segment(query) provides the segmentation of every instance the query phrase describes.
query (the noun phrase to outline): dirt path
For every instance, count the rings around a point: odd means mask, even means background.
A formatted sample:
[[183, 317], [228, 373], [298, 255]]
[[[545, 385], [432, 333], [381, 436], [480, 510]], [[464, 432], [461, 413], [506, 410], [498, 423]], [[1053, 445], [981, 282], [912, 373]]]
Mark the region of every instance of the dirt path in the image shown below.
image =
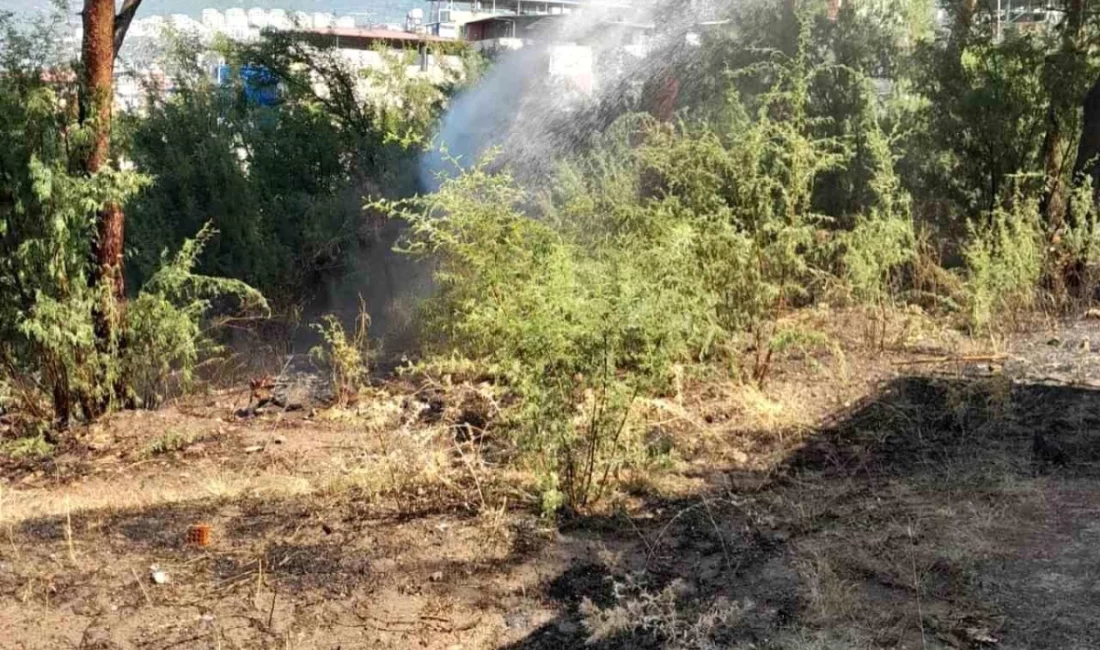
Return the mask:
[[[549, 527], [516, 497], [483, 505], [463, 464], [425, 442], [432, 428], [418, 425], [424, 406], [399, 395], [358, 414], [279, 413], [241, 420], [227, 396], [153, 414], [124, 414], [84, 435], [81, 450], [70, 450], [51, 465], [9, 467], [0, 504], [0, 648], [428, 648], [444, 650], [562, 648], [945, 648], [1068, 649], [1100, 646], [1100, 436], [1100, 396], [1084, 385], [1050, 382], [1051, 368], [1071, 365], [1083, 380], [1099, 357], [1080, 341], [1100, 338], [1100, 329], [1085, 323], [1063, 333], [1022, 341], [1005, 369], [940, 367], [894, 366], [888, 358], [851, 373], [859, 381], [835, 382], [828, 375], [780, 374], [771, 393], [751, 397], [781, 407], [794, 396], [819, 408], [794, 418], [714, 390], [687, 405], [693, 421], [710, 423], [705, 442], [661, 479], [591, 516]], [[204, 549], [184, 544], [188, 525], [211, 523], [215, 542]], [[177, 452], [150, 454], [148, 442], [175, 430], [188, 439]], [[150, 580], [153, 565], [168, 576], [165, 585]]]

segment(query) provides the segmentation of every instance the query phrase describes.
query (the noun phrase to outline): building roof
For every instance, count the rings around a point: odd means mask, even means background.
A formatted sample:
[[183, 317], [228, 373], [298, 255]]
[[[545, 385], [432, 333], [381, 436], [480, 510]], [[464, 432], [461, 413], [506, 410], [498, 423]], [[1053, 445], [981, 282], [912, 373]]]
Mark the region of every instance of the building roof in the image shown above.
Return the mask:
[[339, 41], [344, 40], [352, 42], [371, 43], [404, 44], [439, 42], [449, 42], [453, 40], [432, 35], [378, 28], [343, 28], [336, 27], [317, 29], [297, 29], [292, 31], [309, 36], [331, 38]]
[[[463, 24], [468, 25], [482, 24], [500, 21], [516, 21], [533, 24], [545, 21], [549, 24], [553, 21], [562, 21], [570, 16], [566, 14], [499, 14], [471, 20]], [[650, 30], [655, 28], [654, 23], [645, 23], [623, 20], [599, 19], [592, 21], [593, 25], [630, 28], [642, 30]]]

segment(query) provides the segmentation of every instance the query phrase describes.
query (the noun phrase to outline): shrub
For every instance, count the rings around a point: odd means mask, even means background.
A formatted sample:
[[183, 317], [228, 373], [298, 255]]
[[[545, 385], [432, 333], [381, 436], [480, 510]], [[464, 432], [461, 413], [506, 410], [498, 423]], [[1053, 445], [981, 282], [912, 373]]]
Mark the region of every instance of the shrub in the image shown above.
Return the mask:
[[24, 436], [0, 443], [0, 453], [14, 459], [36, 459], [49, 457], [54, 453], [55, 445], [49, 442], [43, 434], [39, 433], [34, 435]]
[[661, 343], [677, 338], [658, 302], [667, 295], [655, 287], [637, 284], [644, 280], [612, 246], [589, 251], [542, 222], [520, 211], [528, 198], [506, 174], [494, 175], [479, 167], [443, 183], [436, 195], [385, 206], [410, 224], [403, 251], [433, 257], [439, 290], [429, 305], [430, 330], [441, 334], [427, 343], [429, 350], [444, 357], [454, 350], [461, 356], [479, 360], [520, 398], [509, 415], [517, 451], [543, 478], [547, 505], [557, 501], [578, 509], [598, 498], [617, 471], [628, 464], [626, 451], [638, 435], [629, 418], [634, 395], [644, 386], [659, 385], [667, 376], [668, 351]]
[[194, 442], [194, 435], [187, 433], [181, 433], [177, 431], [169, 431], [164, 434], [153, 439], [148, 445], [147, 450], [149, 455], [161, 455], [181, 451]]
[[354, 330], [350, 338], [338, 317], [330, 314], [323, 317], [322, 322], [313, 324], [313, 328], [322, 336], [323, 344], [311, 348], [310, 355], [315, 361], [329, 368], [335, 402], [340, 405], [346, 405], [366, 386], [369, 378], [371, 355], [369, 335], [370, 318], [366, 310], [365, 302], [360, 297], [360, 310], [356, 318]]
[[969, 227], [970, 237], [964, 249], [967, 272], [967, 293], [969, 301], [969, 323], [976, 330], [988, 330], [994, 328], [994, 323], [1004, 318], [1016, 322], [1022, 312], [1034, 306], [1044, 266], [1043, 230], [1041, 224], [1037, 199], [1017, 196], [1010, 208], [999, 207], [990, 214], [985, 224], [971, 222]]
[[[179, 389], [187, 389], [193, 377], [193, 370], [203, 351], [216, 352], [215, 344], [201, 325], [216, 301], [239, 313], [266, 312], [266, 303], [261, 295], [240, 281], [198, 275], [191, 272], [203, 246], [216, 233], [208, 225], [192, 240], [186, 241], [180, 251], [155, 274], [132, 301], [116, 306], [103, 289], [76, 289], [66, 296], [57, 298], [40, 293], [27, 316], [18, 327], [34, 349], [46, 389], [54, 396], [55, 408], [59, 402], [80, 407], [83, 416], [91, 419], [104, 410], [122, 405], [155, 407], [169, 391], [172, 380]], [[93, 311], [105, 304], [120, 312], [114, 318], [119, 325], [113, 338], [105, 346], [96, 338]]]

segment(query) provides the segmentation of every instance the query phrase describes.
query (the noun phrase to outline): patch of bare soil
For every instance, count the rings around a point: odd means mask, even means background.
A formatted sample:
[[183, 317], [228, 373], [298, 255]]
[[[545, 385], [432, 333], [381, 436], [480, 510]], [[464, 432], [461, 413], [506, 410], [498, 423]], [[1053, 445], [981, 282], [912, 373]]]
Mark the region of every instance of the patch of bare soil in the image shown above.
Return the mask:
[[[276, 411], [241, 420], [228, 396], [152, 414], [124, 414], [85, 434], [80, 460], [6, 472], [0, 512], [0, 648], [437, 648], [441, 650], [565, 648], [989, 648], [1054, 650], [1100, 647], [1100, 436], [1100, 395], [1081, 382], [1051, 381], [1050, 364], [1089, 365], [1095, 352], [1062, 334], [1013, 347], [1004, 368], [972, 364], [896, 365], [897, 357], [848, 354], [841, 372], [836, 359], [808, 358], [778, 369], [772, 390], [748, 392], [710, 381], [689, 387], [682, 398], [651, 405], [670, 416], [655, 426], [654, 436], [670, 436], [683, 455], [665, 474], [641, 477], [603, 511], [551, 525], [537, 518], [519, 493], [511, 494], [443, 443], [454, 431], [433, 421], [439, 395], [376, 395], [370, 409], [351, 412]], [[179, 450], [150, 455], [148, 441], [173, 429], [195, 434]], [[207, 548], [186, 545], [187, 529], [200, 521], [211, 525], [214, 541]], [[1083, 324], [1072, 336], [1100, 338], [1100, 330]]]

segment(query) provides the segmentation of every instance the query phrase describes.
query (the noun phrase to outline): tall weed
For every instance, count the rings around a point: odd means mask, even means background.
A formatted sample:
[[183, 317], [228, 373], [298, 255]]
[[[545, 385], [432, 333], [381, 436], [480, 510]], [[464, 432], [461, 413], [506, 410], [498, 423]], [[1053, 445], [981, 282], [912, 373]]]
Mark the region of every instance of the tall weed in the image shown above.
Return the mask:
[[964, 249], [967, 272], [967, 292], [969, 300], [969, 323], [975, 330], [984, 331], [999, 328], [995, 323], [1007, 321], [1017, 325], [1023, 313], [1035, 306], [1038, 288], [1044, 267], [1044, 240], [1037, 198], [1019, 197], [1009, 208], [999, 207], [992, 212], [985, 224], [971, 222], [969, 228], [970, 237]]

